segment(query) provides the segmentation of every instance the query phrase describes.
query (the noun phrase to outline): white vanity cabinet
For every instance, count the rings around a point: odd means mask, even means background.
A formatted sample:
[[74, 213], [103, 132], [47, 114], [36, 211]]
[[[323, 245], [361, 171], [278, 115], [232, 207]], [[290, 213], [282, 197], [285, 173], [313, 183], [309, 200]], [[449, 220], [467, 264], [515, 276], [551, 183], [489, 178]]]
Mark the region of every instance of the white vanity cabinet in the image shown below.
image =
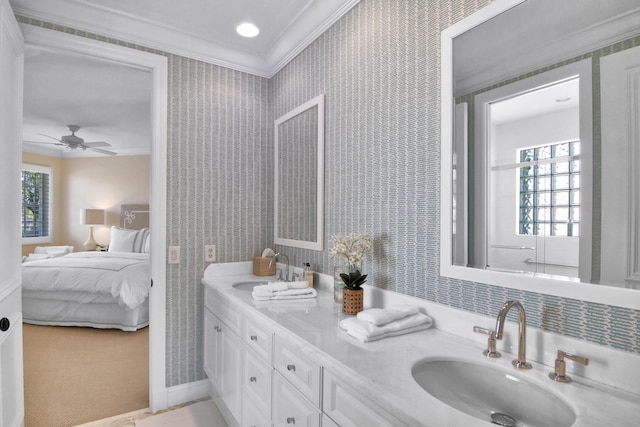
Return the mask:
[[214, 390], [214, 399], [229, 426], [259, 427], [345, 427], [369, 425], [374, 426], [400, 426], [404, 424], [362, 398], [362, 394], [327, 372], [316, 356], [317, 349], [287, 329], [268, 319], [261, 313], [237, 300], [214, 288], [206, 287], [204, 318], [205, 342], [204, 368], [212, 383]]
[[[227, 307], [221, 310], [218, 304], [206, 304], [204, 312], [205, 333], [204, 368], [217, 394], [216, 401], [224, 403], [223, 412], [228, 411], [234, 419], [240, 420], [242, 415], [242, 376], [244, 349], [243, 343], [238, 333], [238, 319], [242, 317], [234, 315], [228, 316], [223, 315], [228, 312], [233, 313], [240, 313], [240, 307]], [[208, 291], [204, 300], [208, 302], [216, 298]]]

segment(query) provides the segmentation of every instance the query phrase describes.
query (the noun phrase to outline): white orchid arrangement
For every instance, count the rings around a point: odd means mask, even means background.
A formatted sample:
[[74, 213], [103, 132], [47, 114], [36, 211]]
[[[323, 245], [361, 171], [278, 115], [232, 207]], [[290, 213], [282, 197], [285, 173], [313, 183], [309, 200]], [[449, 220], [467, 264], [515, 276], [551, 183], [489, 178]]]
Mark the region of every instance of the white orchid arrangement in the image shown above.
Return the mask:
[[347, 289], [354, 290], [358, 290], [366, 281], [367, 275], [362, 275], [360, 271], [355, 266], [363, 260], [364, 256], [372, 247], [372, 239], [368, 234], [362, 232], [358, 233], [351, 233], [346, 236], [335, 235], [331, 237], [329, 241], [331, 245], [329, 253], [332, 258], [338, 256], [345, 258], [349, 264], [349, 273], [344, 273], [340, 275]]

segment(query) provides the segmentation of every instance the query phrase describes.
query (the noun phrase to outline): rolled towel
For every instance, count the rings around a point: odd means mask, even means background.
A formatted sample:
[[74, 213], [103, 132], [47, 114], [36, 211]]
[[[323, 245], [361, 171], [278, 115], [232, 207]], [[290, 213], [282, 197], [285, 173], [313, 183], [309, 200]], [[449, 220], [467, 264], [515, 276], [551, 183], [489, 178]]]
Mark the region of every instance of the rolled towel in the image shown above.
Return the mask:
[[416, 306], [391, 306], [387, 308], [374, 308], [365, 310], [357, 314], [357, 318], [363, 320], [367, 321], [377, 326], [384, 325], [396, 320], [418, 313], [420, 309]]
[[307, 287], [308, 291], [304, 292], [304, 290], [294, 290], [296, 289], [285, 291], [272, 293], [267, 291], [267, 294], [258, 292], [257, 294], [255, 288], [252, 294], [252, 298], [257, 301], [274, 301], [287, 300], [300, 299], [315, 298], [317, 295], [317, 291], [313, 288], [308, 288]]
[[374, 341], [385, 337], [399, 335], [429, 328], [433, 322], [430, 317], [419, 312], [391, 322], [381, 326], [377, 326], [365, 320], [358, 319], [357, 317], [344, 319], [340, 322], [340, 327], [348, 332], [348, 334], [357, 338], [364, 342]]

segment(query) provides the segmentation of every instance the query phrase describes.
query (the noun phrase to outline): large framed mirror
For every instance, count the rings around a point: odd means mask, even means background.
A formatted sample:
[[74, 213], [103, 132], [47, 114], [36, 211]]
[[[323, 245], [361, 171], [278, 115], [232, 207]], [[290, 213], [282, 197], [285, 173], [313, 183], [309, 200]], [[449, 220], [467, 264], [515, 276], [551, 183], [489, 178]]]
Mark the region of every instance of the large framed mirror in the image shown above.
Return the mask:
[[288, 246], [323, 251], [324, 194], [324, 94], [312, 99], [277, 119], [275, 123], [275, 129], [274, 218], [275, 243]]
[[640, 174], [637, 166], [640, 162], [640, 28], [640, 4], [635, 0], [604, 2], [597, 0], [499, 0], [442, 32], [441, 276], [632, 308], [640, 308]]

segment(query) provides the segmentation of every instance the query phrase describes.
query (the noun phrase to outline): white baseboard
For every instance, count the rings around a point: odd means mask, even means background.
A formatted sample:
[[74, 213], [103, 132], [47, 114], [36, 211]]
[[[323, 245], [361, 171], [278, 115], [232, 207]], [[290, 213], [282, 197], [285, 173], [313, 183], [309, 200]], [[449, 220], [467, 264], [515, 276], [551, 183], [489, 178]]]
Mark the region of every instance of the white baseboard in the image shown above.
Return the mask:
[[200, 399], [211, 395], [211, 382], [206, 378], [205, 380], [196, 381], [167, 388], [167, 403], [168, 407]]

